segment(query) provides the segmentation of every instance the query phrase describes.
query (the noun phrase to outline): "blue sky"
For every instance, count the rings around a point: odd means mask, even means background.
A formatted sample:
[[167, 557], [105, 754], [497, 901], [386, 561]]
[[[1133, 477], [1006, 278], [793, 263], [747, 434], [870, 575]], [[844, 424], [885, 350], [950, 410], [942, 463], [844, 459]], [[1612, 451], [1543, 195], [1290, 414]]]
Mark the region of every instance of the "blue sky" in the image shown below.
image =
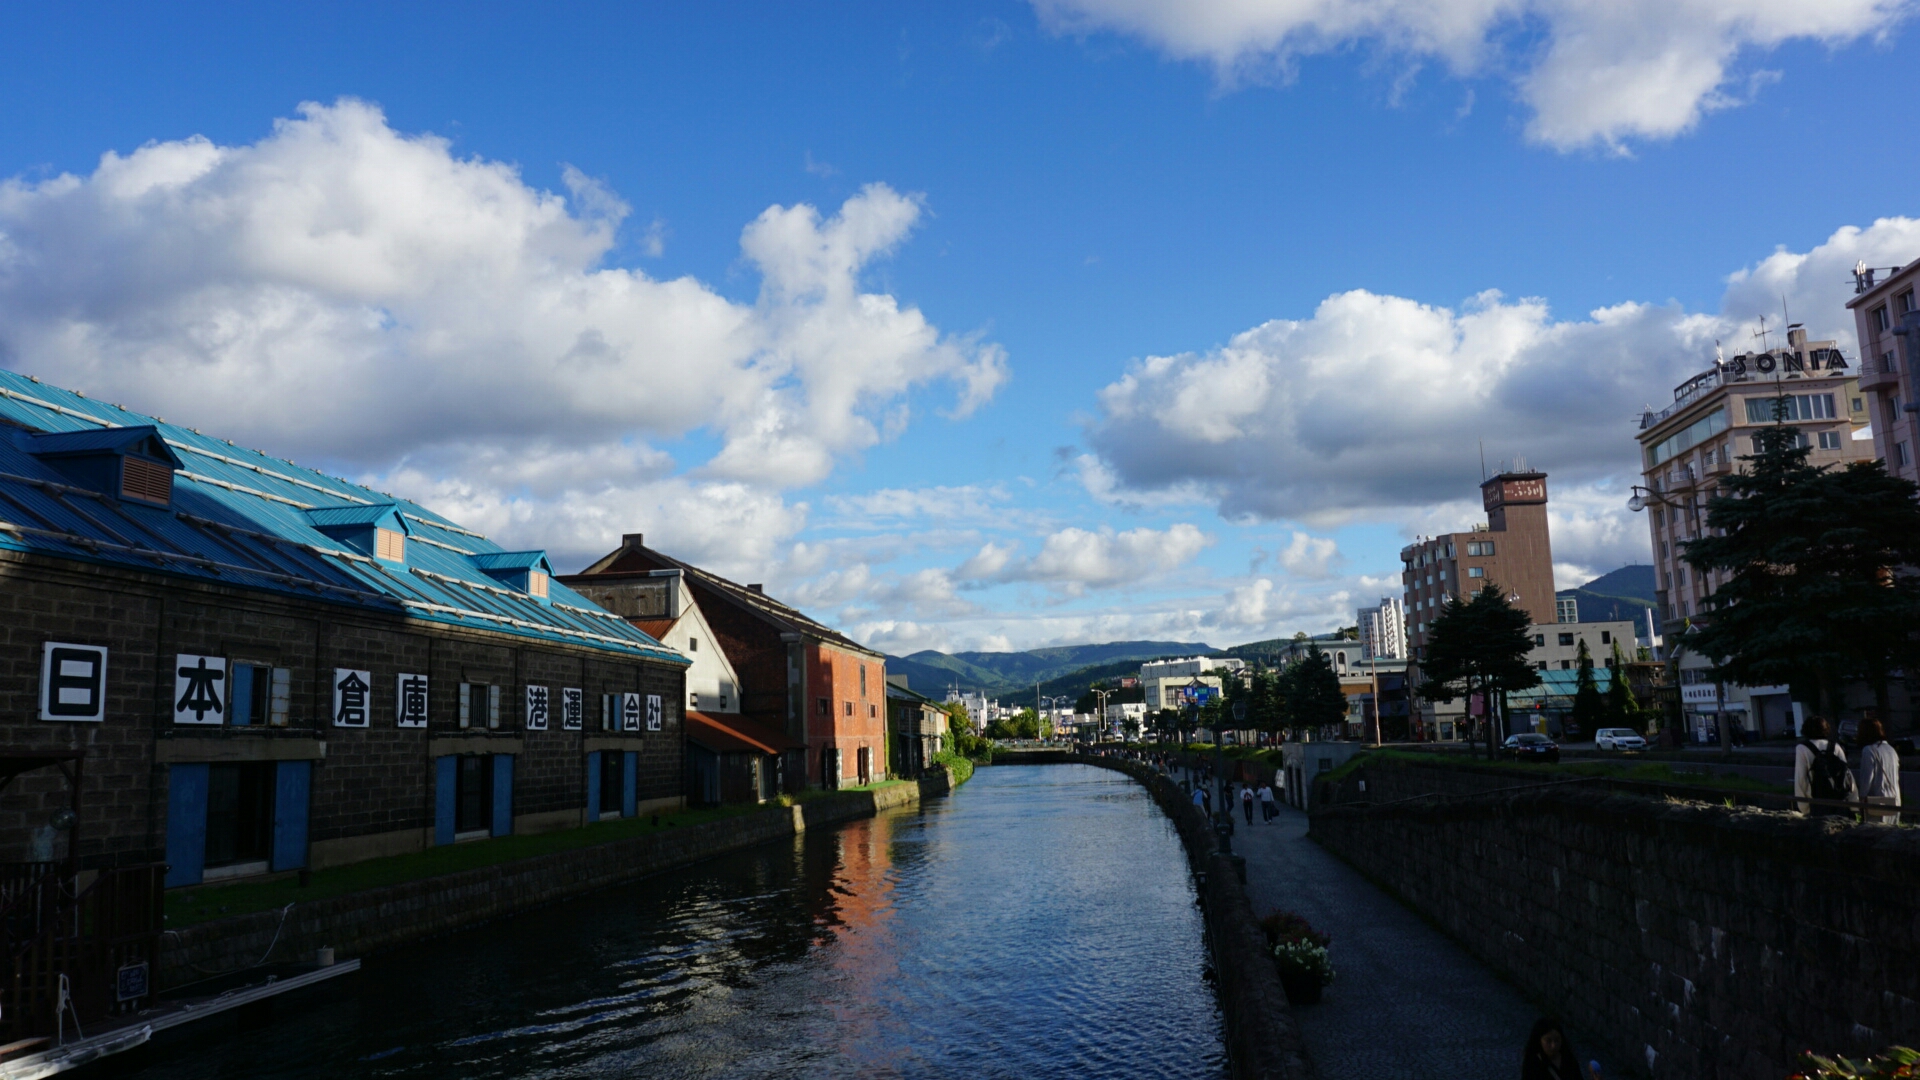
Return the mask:
[[579, 565], [628, 532], [776, 591], [888, 649], [1011, 647], [1150, 635], [1221, 644], [1348, 623], [1355, 604], [1388, 591], [1407, 537], [1470, 524], [1480, 438], [1495, 461], [1520, 454], [1555, 475], [1556, 557], [1568, 582], [1646, 556], [1645, 525], [1619, 508], [1632, 477], [1634, 414], [1780, 306], [1851, 348], [1844, 268], [1920, 258], [1904, 110], [1916, 57], [1905, 4], [1884, 0], [1339, 4], [1305, 23], [1284, 3], [1043, 0], [1034, 4], [183, 7], [67, 6], [0, 10], [0, 304], [0, 363], [420, 497], [497, 535]]

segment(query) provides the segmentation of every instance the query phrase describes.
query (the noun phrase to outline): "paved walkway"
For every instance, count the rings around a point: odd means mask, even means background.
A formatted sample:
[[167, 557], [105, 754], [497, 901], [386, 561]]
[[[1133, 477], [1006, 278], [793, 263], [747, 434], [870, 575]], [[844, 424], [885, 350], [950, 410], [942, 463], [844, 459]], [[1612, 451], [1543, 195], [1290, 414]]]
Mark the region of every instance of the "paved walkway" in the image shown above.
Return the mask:
[[[1320, 1003], [1294, 1010], [1302, 1036], [1324, 1080], [1492, 1080], [1519, 1076], [1520, 1049], [1541, 1011], [1454, 942], [1306, 837], [1307, 816], [1286, 806], [1273, 823], [1237, 821], [1232, 847], [1247, 858], [1249, 893], [1257, 915], [1276, 909], [1294, 911], [1331, 937], [1330, 955], [1337, 974]], [[1575, 1031], [1574, 1042], [1585, 1058], [1600, 1057], [1607, 1080], [1626, 1075]]]

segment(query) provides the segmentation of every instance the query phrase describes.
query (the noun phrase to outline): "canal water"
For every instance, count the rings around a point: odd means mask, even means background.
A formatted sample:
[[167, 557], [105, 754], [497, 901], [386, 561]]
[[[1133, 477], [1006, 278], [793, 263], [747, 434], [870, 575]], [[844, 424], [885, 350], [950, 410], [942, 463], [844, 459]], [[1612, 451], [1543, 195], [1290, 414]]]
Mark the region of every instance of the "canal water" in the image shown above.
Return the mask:
[[211, 1020], [101, 1066], [101, 1075], [157, 1080], [219, 1078], [904, 1077], [1141, 1077], [1218, 1078], [1227, 1075], [1218, 1007], [1207, 980], [1200, 913], [1176, 833], [1139, 785], [1115, 772], [1083, 765], [985, 767], [953, 796], [761, 847], [368, 959], [360, 973], [276, 1003], [270, 1016]]

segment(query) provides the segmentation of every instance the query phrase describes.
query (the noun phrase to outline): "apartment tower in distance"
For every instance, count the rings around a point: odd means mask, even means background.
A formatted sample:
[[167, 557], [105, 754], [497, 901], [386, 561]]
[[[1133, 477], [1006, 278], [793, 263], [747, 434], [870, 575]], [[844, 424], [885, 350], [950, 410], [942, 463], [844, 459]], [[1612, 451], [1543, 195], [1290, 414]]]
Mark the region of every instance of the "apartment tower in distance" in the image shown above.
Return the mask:
[[1467, 600], [1484, 585], [1492, 582], [1537, 624], [1557, 621], [1547, 509], [1546, 473], [1528, 470], [1522, 464], [1482, 482], [1481, 489], [1488, 522], [1469, 531], [1426, 538], [1402, 549], [1405, 616], [1408, 642], [1414, 659], [1422, 659], [1431, 625], [1448, 602]]

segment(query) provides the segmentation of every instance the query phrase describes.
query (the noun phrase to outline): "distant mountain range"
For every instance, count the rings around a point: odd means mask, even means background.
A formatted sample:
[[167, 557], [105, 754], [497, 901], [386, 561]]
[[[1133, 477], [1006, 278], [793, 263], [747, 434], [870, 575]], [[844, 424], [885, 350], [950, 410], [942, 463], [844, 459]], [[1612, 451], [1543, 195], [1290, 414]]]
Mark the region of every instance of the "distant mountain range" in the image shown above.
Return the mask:
[[[1283, 651], [1292, 640], [1290, 636], [1219, 649], [1205, 644], [1147, 640], [1046, 648], [1020, 652], [967, 652], [949, 654], [927, 649], [904, 657], [887, 656], [888, 675], [906, 675], [913, 690], [941, 699], [950, 686], [1013, 702], [1030, 702], [1036, 692], [1048, 696], [1083, 693], [1092, 682], [1136, 674], [1140, 665], [1151, 660], [1195, 656], [1236, 656], [1250, 661]], [[1580, 621], [1620, 621], [1644, 619], [1643, 612], [1654, 607], [1655, 574], [1652, 565], [1628, 565], [1578, 587], [1557, 592], [1557, 597], [1578, 599]]]
[[1021, 652], [964, 652], [952, 655], [928, 649], [905, 657], [887, 656], [888, 675], [906, 674], [913, 690], [938, 698], [951, 686], [996, 697], [1020, 700], [1032, 697], [1037, 683], [1042, 695], [1079, 694], [1091, 680], [1136, 672], [1142, 662], [1163, 658], [1216, 654], [1220, 651], [1206, 644], [1163, 641], [1131, 641], [1047, 648]]
[[1577, 598], [1580, 622], [1640, 620], [1644, 624], [1644, 612], [1656, 607], [1655, 591], [1656, 587], [1655, 568], [1651, 565], [1628, 565], [1576, 588], [1558, 591], [1557, 598]]

